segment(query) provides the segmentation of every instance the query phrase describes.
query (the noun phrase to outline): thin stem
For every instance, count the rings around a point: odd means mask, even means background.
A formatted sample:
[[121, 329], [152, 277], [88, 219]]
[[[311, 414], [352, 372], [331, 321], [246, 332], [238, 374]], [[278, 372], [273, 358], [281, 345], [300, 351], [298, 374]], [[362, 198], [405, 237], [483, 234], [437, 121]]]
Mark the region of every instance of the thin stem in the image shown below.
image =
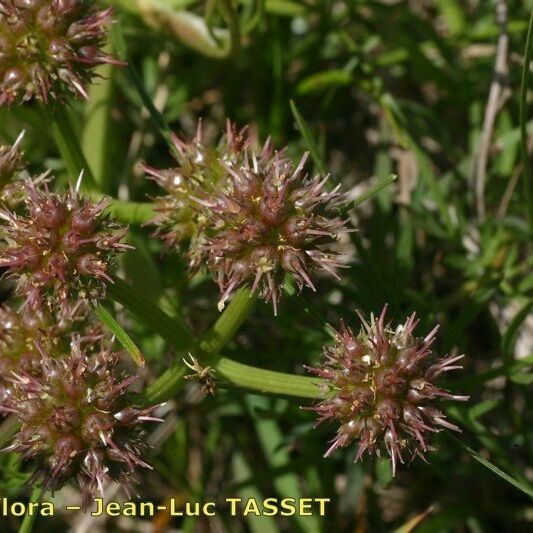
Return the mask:
[[[28, 512], [25, 516], [21, 525], [19, 529], [19, 533], [31, 533], [35, 520], [37, 513], [33, 512]], [[34, 503], [39, 502], [44, 492], [43, 488], [40, 486], [38, 486], [33, 489], [30, 499], [30, 503]], [[31, 509], [31, 507], [28, 508]]]
[[235, 334], [251, 311], [256, 301], [256, 296], [251, 294], [250, 288], [246, 287], [238, 290], [232, 298], [230, 303], [213, 326], [204, 336], [200, 342], [200, 351], [208, 356], [218, 354], [227, 343]]
[[82, 186], [85, 190], [92, 191], [97, 191], [97, 186], [89, 166], [81, 148], [80, 142], [74, 129], [69, 115], [67, 109], [62, 106], [57, 106], [52, 109], [43, 106], [46, 122], [51, 124], [52, 133], [58, 149], [62, 158], [66, 165], [70, 180], [76, 180], [83, 170], [84, 175]]
[[214, 366], [216, 372], [215, 377], [220, 376], [224, 379], [217, 382], [220, 387], [231, 389], [235, 388], [267, 394], [304, 398], [318, 399], [321, 395], [320, 386], [322, 382], [321, 379], [267, 370], [243, 364], [222, 356]]
[[349, 206], [351, 208], [356, 207], [363, 203], [375, 195], [396, 180], [399, 176], [392, 174], [380, 180], [373, 186], [368, 189], [353, 200]]
[[222, 379], [219, 384], [221, 388], [236, 388], [260, 393], [307, 398], [316, 398], [320, 396], [319, 379], [272, 371], [246, 365], [218, 355], [219, 352], [234, 335], [253, 307], [255, 300], [247, 287], [239, 290], [213, 327], [201, 340], [197, 341], [187, 327], [176, 319], [172, 318], [121, 279], [115, 279], [115, 284], [108, 286], [108, 293], [111, 298], [122, 304], [144, 321], [170, 343], [179, 349], [172, 366], [168, 369], [137, 398], [141, 404], [155, 404], [163, 402], [173, 397], [183, 384], [183, 378], [187, 370], [183, 360], [189, 353], [198, 354], [200, 362], [204, 361], [211, 365]]
[[530, 162], [528, 158], [527, 112], [527, 96], [531, 61], [533, 56], [533, 12], [532, 10], [529, 22], [521, 81], [520, 102], [520, 120], [521, 140], [522, 154], [524, 166], [523, 172], [524, 182], [524, 190], [526, 201], [527, 216], [530, 220], [533, 219], [533, 195], [531, 189], [531, 182], [532, 178], [531, 173]]

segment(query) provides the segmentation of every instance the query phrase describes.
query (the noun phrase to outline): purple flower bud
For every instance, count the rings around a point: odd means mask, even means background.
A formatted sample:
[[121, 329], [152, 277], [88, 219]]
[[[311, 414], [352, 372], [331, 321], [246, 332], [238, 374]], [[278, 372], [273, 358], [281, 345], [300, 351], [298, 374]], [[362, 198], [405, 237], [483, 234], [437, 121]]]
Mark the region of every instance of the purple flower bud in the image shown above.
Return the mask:
[[10, 275], [17, 278], [17, 293], [25, 298], [28, 305], [34, 308], [47, 308], [54, 312], [60, 310], [64, 314], [69, 314], [69, 310], [83, 302], [93, 304], [105, 295], [105, 282], [112, 282], [110, 271], [115, 262], [117, 254], [130, 247], [120, 242], [126, 231], [103, 217], [103, 203], [95, 204], [81, 197], [72, 189], [62, 195], [50, 192], [45, 182], [44, 188], [37, 188], [29, 179], [24, 186], [25, 196], [22, 214], [7, 211], [3, 212], [3, 237], [7, 245], [0, 249], [0, 266], [7, 267]]
[[53, 490], [59, 489], [69, 480], [77, 480], [82, 491], [84, 504], [96, 490], [102, 491], [105, 483], [116, 481], [128, 488], [138, 467], [148, 467], [142, 458], [147, 447], [142, 427], [145, 422], [161, 421], [152, 415], [157, 406], [140, 409], [131, 404], [125, 390], [132, 379], [123, 380], [117, 377], [115, 367], [118, 356], [103, 339], [93, 342], [90, 349], [82, 337], [73, 335], [68, 351], [55, 358], [44, 353], [39, 361], [40, 371], [32, 375], [23, 371], [12, 375], [9, 392], [0, 405], [0, 411], [16, 416], [21, 423], [21, 429], [15, 436], [11, 445], [5, 450], [21, 452], [23, 461], [33, 464], [35, 477], [42, 479], [44, 487]]
[[433, 378], [447, 369], [457, 369], [461, 366], [449, 366], [463, 356], [435, 359], [430, 348], [436, 329], [424, 338], [416, 337], [413, 332], [418, 323], [414, 314], [402, 325], [394, 329], [385, 322], [386, 306], [377, 320], [372, 316], [370, 325], [363, 320], [363, 327], [359, 335], [354, 335], [351, 329], [342, 324], [333, 345], [324, 347], [326, 361], [320, 368], [308, 368], [311, 372], [323, 379], [326, 391], [325, 399], [311, 409], [319, 414], [319, 423], [328, 420], [336, 420], [340, 425], [325, 456], [353, 441], [359, 442], [355, 459], [361, 458], [365, 452], [376, 455], [385, 450], [390, 456], [394, 475], [398, 462], [403, 463], [408, 455], [423, 457], [428, 448], [427, 440], [430, 434], [437, 432], [444, 428], [459, 431], [458, 427], [448, 422], [443, 414], [433, 406], [438, 399], [467, 400], [467, 396], [454, 396], [432, 382]]
[[95, 66], [105, 63], [120, 63], [101, 51], [106, 39], [106, 27], [111, 19], [111, 9], [96, 11], [92, 3], [85, 0], [32, 0], [26, 1], [0, 0], [0, 98], [0, 105], [20, 104], [28, 100], [37, 99], [47, 102], [49, 98], [62, 100], [68, 93], [87, 98], [85, 86], [93, 80]]

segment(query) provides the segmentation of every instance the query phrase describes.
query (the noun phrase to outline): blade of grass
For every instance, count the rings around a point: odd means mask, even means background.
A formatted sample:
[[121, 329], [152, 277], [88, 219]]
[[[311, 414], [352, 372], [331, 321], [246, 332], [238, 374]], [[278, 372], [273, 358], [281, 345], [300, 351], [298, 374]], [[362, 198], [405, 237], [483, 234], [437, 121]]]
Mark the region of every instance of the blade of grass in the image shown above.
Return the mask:
[[[257, 516], [252, 513], [245, 517], [249, 528], [252, 533], [278, 533], [279, 529], [275, 520], [270, 516], [264, 514]], [[237, 451], [233, 454], [232, 468], [234, 478], [237, 483], [243, 479], [250, 479], [252, 476], [252, 469], [246, 460], [243, 454]], [[245, 502], [253, 498], [257, 503], [265, 500], [256, 485], [251, 483], [241, 488], [238, 493], [239, 497]]]
[[477, 452], [465, 444], [458, 438], [450, 434], [448, 434], [451, 438], [457, 442], [477, 461], [495, 474], [503, 479], [516, 488], [532, 498], [533, 498], [533, 488], [525, 483], [518, 481], [492, 463]]
[[[269, 465], [269, 470], [278, 469], [289, 467], [286, 473], [276, 475], [272, 482], [278, 494], [283, 498], [294, 498], [298, 500], [302, 497], [299, 481], [297, 474], [290, 469], [291, 459], [284, 443], [284, 437], [278, 423], [275, 419], [268, 419], [260, 417], [255, 414], [256, 409], [270, 411], [271, 401], [264, 397], [246, 395], [245, 402], [254, 421], [257, 436]], [[308, 533], [320, 532], [320, 526], [317, 517], [313, 515], [307, 516], [296, 514], [293, 519], [300, 527], [301, 531]]]
[[147, 109], [154, 124], [158, 129], [172, 151], [175, 152], [175, 146], [171, 139], [172, 130], [171, 129], [163, 116], [155, 106], [150, 96], [145, 88], [141, 78], [133, 66], [128, 60], [128, 53], [122, 30], [120, 23], [116, 22], [112, 27], [111, 34], [113, 39], [113, 43], [119, 57], [122, 61], [126, 62], [126, 71], [144, 106]]
[[314, 140], [304, 119], [293, 100], [291, 100], [290, 105], [292, 113], [297, 124], [298, 128], [304, 139], [308, 149], [315, 164], [319, 171], [324, 174], [326, 173], [326, 167], [321, 156], [317, 145]]
[[[38, 513], [32, 512], [27, 512], [19, 529], [19, 533], [31, 533], [33, 528], [36, 517]], [[42, 487], [38, 486], [33, 489], [30, 499], [30, 503], [34, 503], [39, 502], [44, 492]]]
[[192, 349], [195, 343], [195, 339], [191, 331], [178, 319], [173, 319], [147, 298], [142, 293], [119, 278], [115, 278], [114, 283], [109, 285], [107, 289], [110, 298], [123, 305], [144, 321], [146, 325], [158, 333], [166, 340], [177, 349], [186, 353], [187, 351]]
[[96, 317], [106, 326], [110, 329], [120, 343], [129, 354], [135, 363], [141, 367], [145, 365], [145, 360], [143, 354], [126, 332], [110, 313], [102, 305], [98, 305], [93, 311]]
[[527, 213], [530, 220], [533, 218], [533, 200], [531, 188], [531, 184], [533, 177], [531, 174], [530, 161], [528, 155], [527, 115], [527, 95], [529, 84], [530, 66], [533, 54], [533, 11], [532, 9], [528, 27], [521, 82], [520, 99], [520, 119], [521, 141], [524, 169], [523, 173], [524, 177], [524, 191], [526, 199], [527, 209]]
[[381, 179], [373, 186], [353, 200], [350, 207], [352, 208], [356, 207], [365, 202], [395, 181], [399, 177], [395, 174], [391, 174], [386, 177]]
[[82, 171], [84, 172], [84, 178], [82, 182], [82, 188], [89, 191], [94, 191], [98, 189], [96, 183], [81, 147], [80, 143], [71, 121], [68, 111], [65, 107], [60, 106], [50, 109], [43, 106], [42, 108], [45, 116], [46, 123], [51, 124], [52, 133], [61, 156], [66, 166], [70, 180], [76, 180]]
[[107, 164], [111, 139], [109, 121], [113, 90], [113, 79], [114, 67], [108, 63], [100, 66], [97, 72], [101, 79], [98, 83], [91, 85], [89, 89], [89, 98], [86, 108], [84, 126], [82, 138], [82, 146], [83, 152], [91, 168], [93, 177], [101, 190], [107, 193], [111, 191], [108, 175]]

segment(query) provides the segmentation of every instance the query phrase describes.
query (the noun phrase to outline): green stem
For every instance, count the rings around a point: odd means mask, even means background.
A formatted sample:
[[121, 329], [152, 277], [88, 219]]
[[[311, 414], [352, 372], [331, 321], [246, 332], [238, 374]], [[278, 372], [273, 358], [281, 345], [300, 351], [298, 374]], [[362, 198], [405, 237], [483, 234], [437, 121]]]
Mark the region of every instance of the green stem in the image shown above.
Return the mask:
[[[203, 363], [210, 364], [216, 367], [219, 361], [219, 352], [235, 334], [251, 310], [256, 300], [247, 287], [237, 291], [230, 303], [211, 329], [198, 341], [197, 345], [193, 351]], [[167, 400], [175, 395], [183, 384], [183, 378], [187, 369], [182, 359], [188, 354], [180, 351], [171, 367], [166, 370], [157, 380], [146, 389], [141, 398], [141, 402], [150, 404], [159, 403]], [[248, 367], [248, 371], [253, 371], [253, 367]], [[163, 331], [159, 331], [163, 335]]]
[[83, 170], [84, 175], [82, 186], [85, 190], [92, 191], [97, 191], [97, 186], [90, 168], [84, 155], [78, 138], [71, 121], [70, 117], [66, 108], [62, 106], [57, 106], [52, 109], [43, 106], [46, 122], [51, 124], [52, 133], [61, 156], [66, 165], [70, 180], [76, 180]]
[[214, 366], [216, 373], [224, 379], [217, 382], [220, 387], [230, 389], [237, 388], [264, 394], [316, 399], [321, 396], [320, 384], [322, 383], [321, 379], [267, 370], [243, 364], [227, 358], [221, 357]]
[[[37, 513], [33, 512], [28, 512], [25, 516], [21, 525], [19, 529], [19, 533], [31, 533], [35, 520]], [[30, 499], [30, 503], [34, 503], [39, 502], [44, 492], [42, 487], [38, 486], [33, 489]]]
[[183, 378], [187, 370], [183, 361], [189, 352], [199, 356], [200, 362], [204, 361], [212, 366], [221, 379], [219, 384], [221, 388], [234, 388], [261, 393], [306, 398], [316, 398], [320, 396], [319, 379], [271, 371], [243, 364], [221, 356], [219, 352], [234, 335], [251, 310], [255, 302], [255, 297], [251, 296], [248, 288], [241, 289], [235, 294], [230, 303], [212, 328], [198, 342], [186, 326], [168, 315], [152, 302], [148, 300], [134, 288], [122, 280], [117, 278], [114, 284], [108, 287], [109, 296], [126, 307], [178, 349], [176, 358], [171, 366], [139, 396], [139, 402], [145, 404], [155, 404], [163, 402], [173, 397], [183, 384]]
[[137, 316], [142, 319], [144, 323], [150, 327], [176, 348], [185, 352], [192, 349], [196, 341], [195, 337], [186, 325], [177, 319], [173, 319], [147, 298], [134, 287], [125, 282], [119, 278], [115, 278], [113, 284], [109, 284], [107, 288], [108, 295], [115, 301], [121, 304], [127, 308]]
[[235, 334], [251, 311], [256, 301], [256, 296], [251, 294], [250, 288], [246, 287], [238, 290], [232, 298], [229, 305], [220, 316], [214, 325], [203, 337], [200, 342], [200, 351], [204, 354], [211, 356], [219, 353], [226, 344]]

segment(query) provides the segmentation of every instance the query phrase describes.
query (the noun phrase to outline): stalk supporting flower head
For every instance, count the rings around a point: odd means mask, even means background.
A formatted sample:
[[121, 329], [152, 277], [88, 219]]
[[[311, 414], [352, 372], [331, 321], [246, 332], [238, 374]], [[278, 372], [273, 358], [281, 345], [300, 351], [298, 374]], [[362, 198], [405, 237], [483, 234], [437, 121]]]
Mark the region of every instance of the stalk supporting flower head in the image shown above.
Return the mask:
[[110, 274], [118, 253], [130, 247], [121, 241], [128, 230], [108, 221], [103, 214], [105, 202], [94, 203], [80, 196], [75, 188], [70, 188], [64, 195], [50, 192], [46, 183], [39, 189], [28, 179], [24, 186], [25, 197], [22, 215], [6, 208], [0, 211], [1, 222], [0, 233], [6, 245], [0, 251], [0, 266], [7, 267], [9, 275], [17, 279], [17, 291], [31, 308], [46, 307], [54, 312], [58, 310], [64, 315], [73, 313], [74, 309], [85, 303], [93, 304], [105, 295], [105, 284], [112, 281]]
[[45, 102], [49, 99], [61, 99], [70, 93], [87, 98], [85, 86], [94, 76], [94, 69], [98, 64], [116, 62], [102, 50], [106, 35], [106, 25], [111, 21], [111, 9], [99, 10], [94, 9], [94, 3], [84, 0], [0, 0], [0, 105], [19, 104], [27, 100], [37, 99]]
[[146, 446], [143, 423], [161, 420], [152, 416], [156, 406], [143, 409], [131, 404], [127, 392], [135, 377], [118, 376], [115, 370], [118, 354], [111, 350], [111, 345], [101, 339], [99, 349], [86, 350], [80, 338], [73, 335], [69, 353], [56, 359], [44, 354], [40, 361], [40, 373], [13, 372], [9, 380], [11, 384], [10, 393], [0, 407], [0, 411], [16, 416], [23, 425], [6, 451], [16, 451], [22, 454], [23, 461], [32, 463], [34, 467], [33, 480], [40, 479], [45, 489], [58, 490], [70, 479], [76, 479], [81, 489], [85, 506], [96, 491], [103, 492], [104, 484], [111, 481], [120, 482], [128, 492], [134, 480], [134, 473], [140, 467], [151, 467], [143, 460]]
[[413, 332], [418, 323], [414, 313], [401, 325], [394, 329], [385, 322], [386, 306], [377, 321], [372, 317], [370, 325], [362, 319], [363, 326], [358, 336], [343, 324], [332, 346], [326, 346], [324, 350], [326, 361], [321, 367], [308, 369], [325, 381], [325, 399], [312, 409], [319, 414], [319, 423], [328, 420], [335, 420], [341, 425], [324, 457], [354, 441], [358, 442], [356, 461], [366, 453], [379, 455], [382, 450], [390, 455], [394, 475], [398, 462], [403, 463], [408, 455], [424, 457], [425, 452], [432, 449], [428, 443], [428, 437], [444, 428], [460, 431], [458, 427], [447, 421], [445, 416], [435, 405], [438, 400], [468, 400], [467, 396], [454, 395], [435, 385], [435, 380], [445, 372], [462, 368], [457, 363], [464, 355], [434, 358], [431, 347], [435, 338], [437, 327], [423, 338], [416, 337]]

